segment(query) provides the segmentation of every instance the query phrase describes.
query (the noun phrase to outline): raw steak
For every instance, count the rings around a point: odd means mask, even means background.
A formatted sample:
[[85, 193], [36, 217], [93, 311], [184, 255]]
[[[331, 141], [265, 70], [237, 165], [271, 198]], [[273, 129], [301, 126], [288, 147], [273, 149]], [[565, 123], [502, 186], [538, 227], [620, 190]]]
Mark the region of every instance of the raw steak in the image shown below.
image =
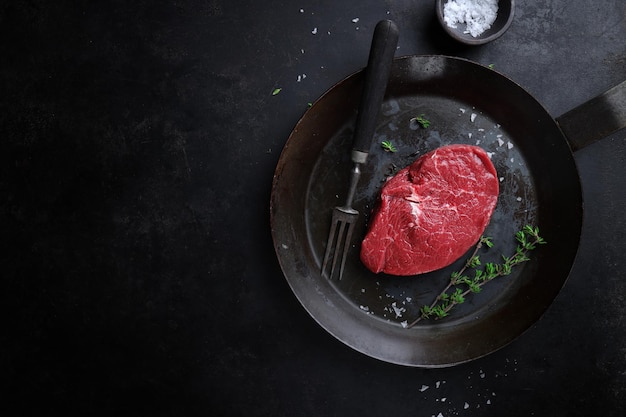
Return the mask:
[[437, 149], [422, 156], [411, 165], [401, 170], [383, 186], [379, 203], [361, 247], [361, 261], [374, 273], [382, 272], [394, 275], [415, 275], [443, 268], [458, 259], [479, 240], [490, 219], [497, 202], [499, 187], [496, 171], [489, 157], [483, 149], [468, 145], [449, 145]]

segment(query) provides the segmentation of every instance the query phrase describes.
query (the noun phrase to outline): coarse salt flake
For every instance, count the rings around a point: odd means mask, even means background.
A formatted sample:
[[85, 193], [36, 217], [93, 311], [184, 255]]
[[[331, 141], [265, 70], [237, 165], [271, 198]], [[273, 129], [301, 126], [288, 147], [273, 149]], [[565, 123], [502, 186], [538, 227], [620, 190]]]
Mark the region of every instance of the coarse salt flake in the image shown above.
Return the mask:
[[406, 309], [401, 307], [396, 306], [396, 302], [393, 302], [391, 306], [393, 309], [396, 316], [396, 318], [402, 317], [402, 313], [406, 311]]
[[427, 390], [428, 388], [429, 390], [429, 386], [426, 385], [422, 385], [420, 389], [420, 392], [423, 392]]
[[444, 20], [447, 26], [453, 28], [457, 28], [457, 24], [465, 24], [466, 28], [465, 33], [469, 33], [472, 37], [476, 37], [480, 35], [485, 31], [490, 28], [496, 19], [498, 8], [498, 0], [450, 0], [444, 6]]

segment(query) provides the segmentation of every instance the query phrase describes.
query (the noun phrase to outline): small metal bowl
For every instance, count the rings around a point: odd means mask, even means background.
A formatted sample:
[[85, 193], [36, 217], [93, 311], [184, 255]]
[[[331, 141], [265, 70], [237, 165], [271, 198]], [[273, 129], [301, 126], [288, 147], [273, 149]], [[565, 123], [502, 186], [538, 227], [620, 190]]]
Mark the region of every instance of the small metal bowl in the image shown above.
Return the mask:
[[479, 45], [487, 43], [496, 39], [502, 35], [508, 29], [512, 22], [514, 15], [515, 0], [498, 0], [498, 7], [497, 16], [491, 27], [476, 37], [472, 36], [470, 33], [466, 33], [466, 23], [457, 23], [455, 28], [449, 27], [444, 19], [444, 5], [453, 0], [436, 0], [436, 12], [438, 20], [445, 31], [454, 39], [464, 44], [471, 45]]

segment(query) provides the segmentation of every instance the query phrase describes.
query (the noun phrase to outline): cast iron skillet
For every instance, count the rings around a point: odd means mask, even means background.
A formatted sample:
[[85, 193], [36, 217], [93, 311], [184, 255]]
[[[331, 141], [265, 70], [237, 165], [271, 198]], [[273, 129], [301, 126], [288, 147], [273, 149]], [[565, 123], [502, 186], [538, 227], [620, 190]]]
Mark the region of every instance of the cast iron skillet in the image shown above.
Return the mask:
[[[490, 69], [464, 59], [441, 56], [414, 56], [395, 59], [367, 165], [362, 166], [362, 174], [354, 204], [360, 215], [342, 281], [330, 281], [319, 275], [332, 208], [344, 199], [350, 170], [350, 149], [364, 73], [359, 72], [343, 80], [321, 97], [298, 122], [282, 151], [274, 176], [270, 208], [274, 246], [284, 274], [296, 297], [315, 320], [333, 336], [358, 351], [380, 360], [409, 366], [438, 367], [454, 365], [482, 357], [510, 343], [540, 318], [564, 285], [576, 255], [581, 232], [583, 203], [579, 178], [572, 152], [625, 125], [626, 82], [555, 120], [529, 93], [506, 77]], [[404, 327], [418, 316], [420, 307], [431, 302], [447, 284], [451, 273], [461, 268], [465, 257], [445, 269], [414, 277], [397, 277], [370, 273], [359, 261], [360, 242], [365, 234], [369, 217], [385, 178], [433, 148], [452, 143], [478, 144], [490, 153], [499, 175], [501, 189], [498, 204], [485, 234], [493, 238], [496, 247], [479, 253], [483, 261], [500, 262], [500, 256], [515, 250], [514, 233], [528, 223], [538, 227], [548, 244], [531, 253], [531, 261], [517, 267], [511, 275], [495, 279], [440, 321], [422, 321], [410, 329]], [[389, 139], [399, 150], [395, 153], [384, 152], [379, 143]], [[426, 130], [412, 119], [421, 114], [432, 123]]]

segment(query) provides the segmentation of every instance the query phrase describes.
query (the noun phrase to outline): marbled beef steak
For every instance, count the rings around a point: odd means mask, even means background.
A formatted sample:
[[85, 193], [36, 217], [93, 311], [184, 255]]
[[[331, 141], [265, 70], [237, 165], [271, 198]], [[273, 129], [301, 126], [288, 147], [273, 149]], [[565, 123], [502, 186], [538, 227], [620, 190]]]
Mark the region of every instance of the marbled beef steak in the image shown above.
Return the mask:
[[409, 166], [401, 170], [383, 186], [379, 202], [370, 224], [368, 232], [362, 243], [360, 256], [362, 261], [371, 271], [403, 276], [420, 274], [443, 268], [458, 259], [477, 242], [488, 224], [497, 202], [499, 187], [496, 170], [486, 152], [481, 147], [466, 145], [448, 145], [437, 149], [422, 156]]

